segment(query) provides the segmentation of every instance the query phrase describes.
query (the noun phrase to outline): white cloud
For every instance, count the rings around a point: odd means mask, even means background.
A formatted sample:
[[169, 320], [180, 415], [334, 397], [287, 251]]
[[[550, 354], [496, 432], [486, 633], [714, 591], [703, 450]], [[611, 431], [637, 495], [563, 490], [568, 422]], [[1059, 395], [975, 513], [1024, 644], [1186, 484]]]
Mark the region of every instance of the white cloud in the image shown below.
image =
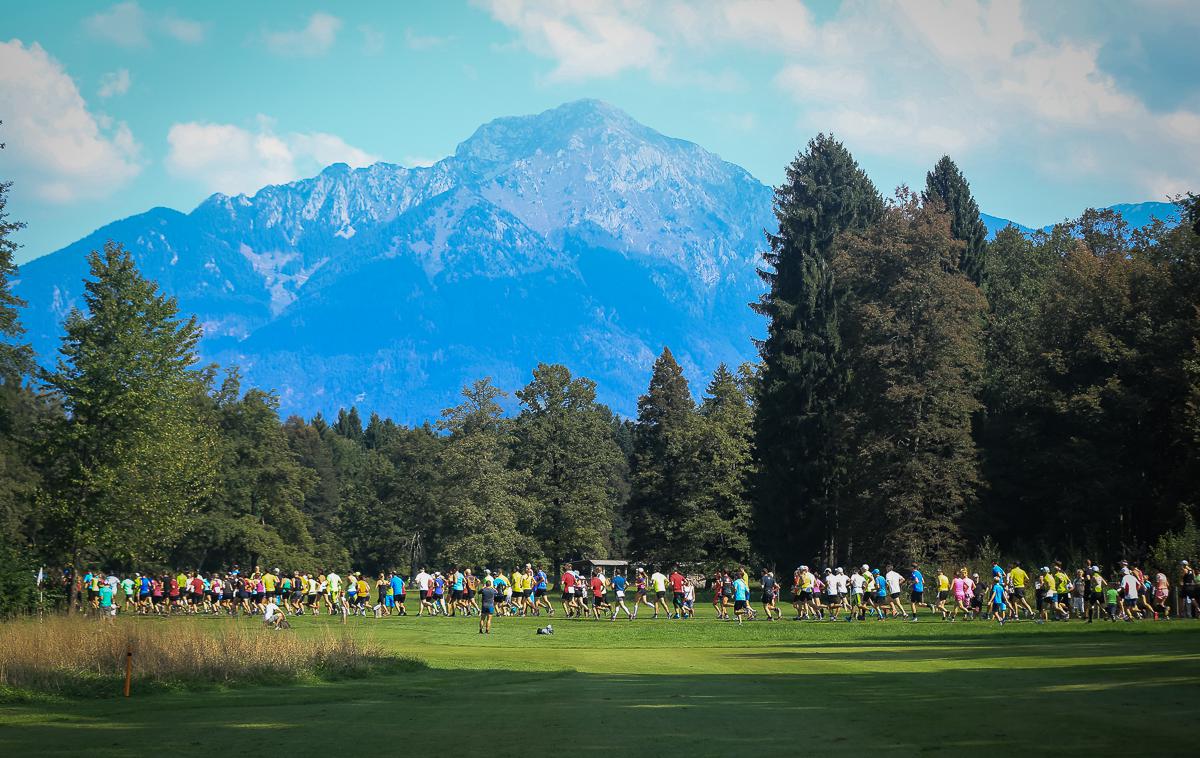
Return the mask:
[[549, 75], [552, 80], [576, 80], [610, 77], [629, 69], [660, 70], [664, 61], [661, 41], [658, 36], [635, 19], [636, 12], [645, 11], [649, 4], [632, 0], [612, 0], [606, 3], [596, 3], [585, 0], [566, 0], [556, 3], [544, 3], [533, 0], [478, 0], [498, 21], [517, 31], [524, 45], [535, 53], [555, 60], [557, 65]]
[[192, 44], [203, 42], [206, 36], [208, 25], [202, 22], [170, 15], [159, 18], [153, 18], [145, 12], [137, 2], [130, 0], [118, 4], [86, 18], [83, 23], [88, 32], [98, 38], [126, 48], [147, 47], [153, 34], [162, 33], [177, 41]]
[[369, 55], [378, 55], [384, 51], [386, 42], [385, 35], [379, 30], [367, 24], [363, 24], [358, 27], [363, 37], [363, 51]]
[[98, 94], [101, 98], [107, 98], [116, 95], [122, 95], [129, 91], [131, 83], [131, 76], [127, 69], [121, 68], [116, 71], [107, 73], [101, 76]]
[[[850, 141], [853, 151], [884, 155], [922, 165], [948, 150], [957, 155], [1011, 153], [1031, 171], [1067, 180], [1105, 176], [1157, 197], [1186, 183], [1200, 184], [1200, 112], [1193, 98], [1167, 112], [1150, 106], [1102, 66], [1104, 35], [1121, 35], [1120, 25], [1081, 23], [1086, 3], [1066, 8], [1057, 22], [1045, 20], [1049, 4], [1011, 0], [845, 0], [817, 18], [801, 0], [558, 0], [473, 0], [514, 33], [517, 45], [551, 61], [550, 80], [584, 80], [640, 71], [661, 82], [713, 91], [742, 84], [710, 72], [735, 56], [751, 55], [775, 68], [774, 86], [792, 99], [800, 133], [833, 130]], [[1147, 26], [1180, 25], [1196, 5], [1179, 0], [1163, 0], [1136, 10]], [[1187, 40], [1190, 28], [1183, 23], [1175, 36]]]
[[268, 48], [276, 54], [290, 56], [316, 56], [324, 54], [332, 47], [343, 22], [338, 18], [326, 13], [319, 12], [311, 15], [306, 25], [302, 29], [271, 31], [264, 33], [264, 40]]
[[270, 119], [260, 116], [255, 129], [248, 129], [232, 124], [190, 122], [173, 124], [168, 133], [169, 150], [165, 165], [173, 175], [196, 182], [207, 190], [230, 194], [251, 193], [269, 184], [282, 184], [313, 175], [332, 163], [343, 162], [353, 167], [368, 166], [380, 158], [346, 143], [338, 136], [322, 132], [277, 134], [273, 131]]
[[66, 203], [81, 199], [108, 196], [120, 188], [140, 172], [139, 146], [127, 126], [92, 114], [74, 82], [61, 65], [35, 42], [26, 47], [19, 39], [0, 43], [0, 113], [4, 114], [6, 143], [5, 159], [12, 167], [12, 177], [47, 202]]
[[208, 24], [199, 21], [172, 16], [168, 16], [162, 19], [161, 24], [164, 33], [177, 41], [189, 44], [199, 44], [205, 40], [208, 30]]
[[423, 35], [416, 32], [411, 28], [405, 28], [405, 43], [408, 48], [413, 50], [420, 51], [426, 50], [441, 46], [450, 41], [450, 37], [431, 35]]
[[145, 46], [148, 42], [146, 15], [138, 4], [132, 1], [116, 4], [107, 10], [95, 14], [87, 18], [84, 23], [88, 31], [95, 36], [123, 47], [130, 48]]

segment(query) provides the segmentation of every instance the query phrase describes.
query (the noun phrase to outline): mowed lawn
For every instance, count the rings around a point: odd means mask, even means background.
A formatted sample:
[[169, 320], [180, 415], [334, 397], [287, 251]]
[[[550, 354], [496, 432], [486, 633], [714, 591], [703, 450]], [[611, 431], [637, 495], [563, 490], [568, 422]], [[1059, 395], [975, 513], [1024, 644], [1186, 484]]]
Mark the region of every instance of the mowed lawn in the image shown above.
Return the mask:
[[[474, 618], [352, 619], [345, 630], [378, 641], [389, 651], [422, 658], [430, 668], [408, 673], [290, 687], [256, 687], [138, 696], [102, 700], [64, 700], [0, 706], [0, 755], [237, 755], [482, 754], [518, 756], [611, 753], [619, 755], [862, 754], [869, 749], [901, 754], [1112, 754], [1128, 751], [1133, 740], [1149, 755], [1197, 755], [1196, 709], [1200, 706], [1200, 623], [1010, 624], [887, 621], [858, 623], [756, 622], [741, 626], [712, 620], [580, 622], [555, 618], [553, 637], [534, 634], [547, 619], [498, 619], [491, 637], [480, 637]], [[296, 619], [291, 635], [316, 635], [342, 624], [323, 617]], [[254, 620], [206, 619], [142, 620], [146, 623], [253, 624]]]

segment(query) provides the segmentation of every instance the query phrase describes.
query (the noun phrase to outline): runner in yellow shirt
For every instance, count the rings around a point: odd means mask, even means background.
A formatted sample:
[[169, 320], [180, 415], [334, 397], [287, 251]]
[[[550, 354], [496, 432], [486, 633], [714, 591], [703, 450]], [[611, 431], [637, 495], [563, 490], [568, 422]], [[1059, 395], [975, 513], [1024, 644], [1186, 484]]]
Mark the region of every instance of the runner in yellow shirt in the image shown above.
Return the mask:
[[950, 616], [950, 610], [946, 608], [946, 603], [949, 595], [950, 585], [950, 579], [945, 573], [943, 569], [939, 568], [937, 575], [937, 602], [936, 609], [941, 613], [943, 620], [947, 620]]
[[1012, 569], [1009, 573], [1010, 589], [1010, 595], [1013, 601], [1010, 605], [1013, 619], [1019, 618], [1019, 608], [1023, 606], [1028, 617], [1034, 617], [1034, 611], [1027, 602], [1025, 589], [1029, 578], [1028, 574], [1022, 569], [1019, 561], [1015, 561]]

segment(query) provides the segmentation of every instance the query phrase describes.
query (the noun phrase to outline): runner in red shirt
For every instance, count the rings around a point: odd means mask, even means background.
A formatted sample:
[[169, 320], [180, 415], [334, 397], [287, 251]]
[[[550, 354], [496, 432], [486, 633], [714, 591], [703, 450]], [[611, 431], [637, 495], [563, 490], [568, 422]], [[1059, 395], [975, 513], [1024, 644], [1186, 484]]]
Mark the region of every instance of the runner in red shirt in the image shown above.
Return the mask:
[[682, 613], [684, 609], [684, 576], [680, 573], [678, 565], [675, 565], [668, 579], [672, 589], [674, 613], [672, 618], [677, 619], [681, 618]]
[[597, 572], [591, 580], [591, 586], [593, 598], [592, 609], [592, 613], [593, 617], [599, 619], [602, 613], [607, 615], [610, 609], [606, 601], [605, 595], [607, 587], [605, 577], [601, 572]]
[[562, 595], [561, 597], [564, 614], [568, 619], [576, 614], [577, 605], [576, 594], [576, 579], [572, 569], [572, 565], [568, 563], [564, 565], [561, 579]]

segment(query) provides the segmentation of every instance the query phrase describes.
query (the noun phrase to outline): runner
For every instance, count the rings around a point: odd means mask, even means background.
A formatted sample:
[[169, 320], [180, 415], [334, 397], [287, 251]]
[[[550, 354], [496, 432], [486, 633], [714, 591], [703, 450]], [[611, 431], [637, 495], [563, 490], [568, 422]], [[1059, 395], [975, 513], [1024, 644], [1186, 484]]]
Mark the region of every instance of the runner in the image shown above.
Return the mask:
[[658, 609], [660, 605], [668, 619], [670, 616], [670, 610], [667, 605], [665, 597], [667, 582], [667, 577], [661, 573], [661, 571], [656, 570], [650, 578], [651, 586], [655, 594], [655, 600], [653, 606], [654, 612], [653, 619], [658, 619]]
[[749, 607], [749, 588], [745, 580], [740, 575], [733, 581], [734, 601], [734, 613], [737, 619], [737, 623], [741, 625]]
[[919, 569], [918, 563], [911, 563], [910, 572], [911, 581], [910, 598], [911, 621], [915, 622], [918, 620], [917, 611], [917, 606], [931, 607], [928, 603], [924, 602], [923, 596], [924, 588], [924, 577], [922, 573]]
[[679, 570], [679, 566], [675, 564], [668, 579], [672, 591], [673, 619], [680, 619], [684, 606], [684, 578]]
[[1028, 574], [1023, 570], [1019, 561], [1014, 561], [1013, 568], [1009, 574], [1009, 582], [1011, 587], [1012, 611], [1014, 619], [1018, 617], [1020, 608], [1024, 608], [1028, 617], [1032, 618], [1034, 614], [1033, 610], [1029, 605], [1026, 598], [1025, 589], [1028, 582]]
[[997, 621], [1003, 626], [1007, 615], [1007, 593], [1004, 586], [1004, 575], [1002, 571], [999, 573], [994, 573], [994, 581], [991, 592], [991, 602], [992, 618]]
[[[764, 568], [761, 579], [762, 594], [760, 599], [766, 617], [768, 621], [772, 621], [776, 620], [774, 614], [778, 611], [775, 607], [775, 580], [772, 572]], [[718, 594], [714, 594], [714, 605], [716, 605], [719, 594], [719, 587], [717, 591]], [[719, 612], [717, 617], [721, 618]]]
[[623, 571], [618, 569], [615, 572], [612, 582], [615, 598], [615, 602], [613, 606], [610, 621], [615, 621], [619, 613], [623, 611], [629, 620], [633, 620], [634, 617], [628, 608], [625, 603], [626, 588], [628, 583]]

